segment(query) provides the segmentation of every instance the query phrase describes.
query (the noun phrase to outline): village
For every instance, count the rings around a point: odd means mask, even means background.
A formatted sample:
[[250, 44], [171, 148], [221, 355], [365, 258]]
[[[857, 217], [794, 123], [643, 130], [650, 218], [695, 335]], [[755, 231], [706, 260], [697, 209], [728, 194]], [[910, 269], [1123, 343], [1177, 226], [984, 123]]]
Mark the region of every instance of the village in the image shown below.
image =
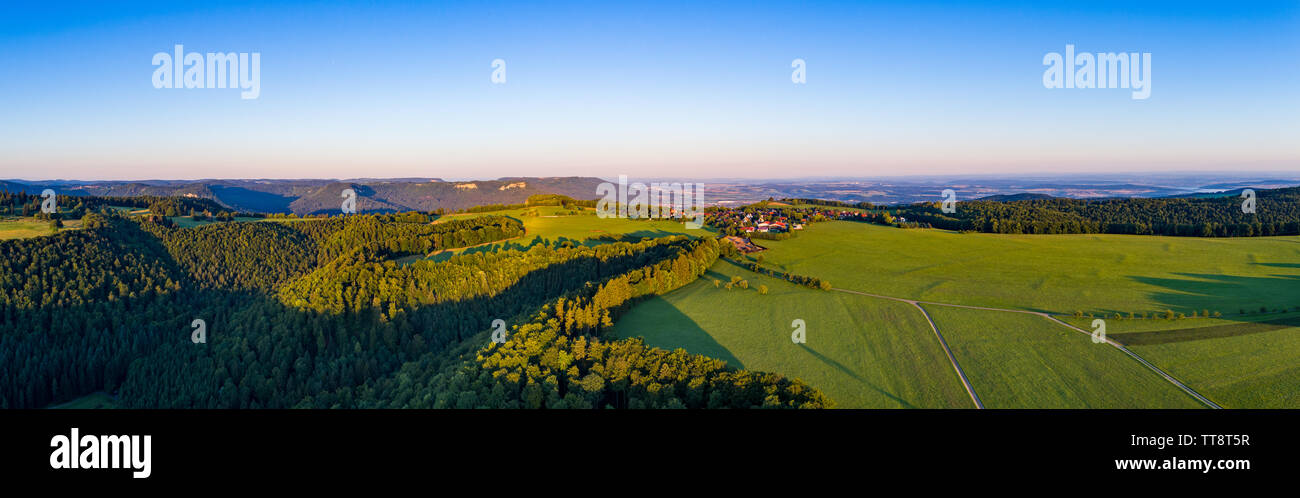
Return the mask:
[[774, 207], [774, 203], [762, 203], [753, 205], [731, 208], [711, 208], [707, 214], [707, 222], [726, 235], [756, 234], [760, 233], [775, 234], [784, 234], [804, 229], [805, 224], [822, 221], [833, 220], [855, 221], [890, 225], [908, 223], [906, 219], [900, 216], [896, 217], [885, 211], [851, 210], [817, 206], [809, 207], [795, 207], [783, 204]]
[[717, 228], [724, 238], [745, 255], [767, 249], [755, 243], [752, 239], [782, 240], [795, 236], [798, 231], [804, 230], [806, 224], [830, 220], [840, 220], [892, 225], [907, 222], [904, 217], [896, 217], [884, 211], [838, 209], [833, 207], [816, 206], [796, 207], [784, 203], [762, 202], [756, 204], [731, 208], [717, 207], [708, 209], [706, 216], [707, 223]]

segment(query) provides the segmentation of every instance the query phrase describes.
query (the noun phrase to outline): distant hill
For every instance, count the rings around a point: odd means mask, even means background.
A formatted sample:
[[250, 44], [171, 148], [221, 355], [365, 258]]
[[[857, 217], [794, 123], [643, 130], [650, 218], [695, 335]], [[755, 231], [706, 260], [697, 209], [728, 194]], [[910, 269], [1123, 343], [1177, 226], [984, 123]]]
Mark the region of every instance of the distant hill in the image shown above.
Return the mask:
[[333, 213], [339, 209], [342, 189], [353, 188], [358, 194], [358, 212], [430, 211], [439, 208], [453, 210], [488, 204], [522, 204], [529, 196], [539, 194], [561, 194], [577, 199], [596, 199], [596, 186], [605, 181], [596, 178], [564, 177], [560, 178], [505, 178], [497, 180], [457, 182], [425, 182], [331, 183], [312, 193], [296, 199], [290, 206], [290, 211], [299, 214]]
[[1004, 194], [992, 195], [975, 199], [976, 200], [984, 201], [1005, 202], [1029, 200], [1041, 200], [1054, 198], [1053, 196], [1045, 194], [1033, 193], [1018, 193], [1016, 194]]
[[481, 181], [447, 182], [437, 178], [371, 179], [336, 180], [316, 179], [266, 180], [215, 180], [171, 181], [167, 180], [83, 182], [61, 180], [44, 182], [0, 181], [0, 191], [38, 193], [45, 188], [54, 188], [60, 195], [123, 197], [146, 196], [180, 196], [210, 199], [233, 211], [242, 212], [314, 214], [339, 212], [342, 201], [341, 192], [349, 187], [357, 191], [357, 212], [385, 212], [453, 210], [488, 204], [520, 204], [533, 194], [559, 194], [578, 199], [596, 199], [596, 186], [605, 180], [589, 177], [515, 177]]

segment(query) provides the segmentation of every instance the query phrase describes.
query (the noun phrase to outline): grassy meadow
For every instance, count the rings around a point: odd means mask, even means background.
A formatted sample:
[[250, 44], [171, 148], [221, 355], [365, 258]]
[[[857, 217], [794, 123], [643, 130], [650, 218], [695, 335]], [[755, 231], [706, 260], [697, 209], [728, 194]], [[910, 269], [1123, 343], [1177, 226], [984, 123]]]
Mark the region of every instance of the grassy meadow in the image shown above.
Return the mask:
[[1090, 336], [1069, 329], [1040, 316], [999, 311], [977, 310], [931, 305], [924, 305], [952, 350], [975, 390], [987, 408], [1194, 408], [1204, 406], [1155, 373], [1110, 345], [1093, 343]]
[[[13, 217], [0, 219], [0, 240], [19, 239], [49, 235], [55, 234], [56, 230], [51, 228], [47, 220], [39, 220], [33, 217]], [[80, 220], [63, 220], [64, 227], [58, 231], [74, 230], [80, 228]]]
[[[1110, 235], [998, 235], [895, 228], [851, 222], [815, 223], [797, 237], [783, 241], [759, 240], [764, 266], [828, 280], [838, 288], [937, 302], [1070, 314], [1078, 311], [1106, 318], [1108, 335], [1212, 400], [1229, 407], [1299, 407], [1300, 366], [1300, 236], [1228, 239]], [[802, 379], [823, 390], [843, 407], [960, 407], [970, 403], [919, 312], [904, 303], [815, 291], [772, 279], [721, 262], [700, 282], [639, 305], [615, 326], [619, 336], [643, 335], [651, 345], [708, 354], [747, 368], [777, 372]], [[1114, 347], [1093, 344], [1089, 337], [1034, 315], [925, 305], [988, 408], [1197, 408], [1198, 402]], [[810, 321], [808, 348], [791, 349], [786, 325], [796, 315], [842, 332], [819, 340]], [[768, 297], [749, 291], [714, 289], [711, 279], [727, 280], [732, 274], [771, 287]], [[1060, 317], [1088, 331], [1092, 318]], [[1115, 320], [1113, 314], [1131, 312], [1149, 319]], [[1189, 318], [1165, 320], [1165, 309]], [[1203, 317], [1204, 310], [1221, 313], [1219, 318]]]
[[1175, 320], [1106, 320], [1108, 337], [1125, 344], [1133, 351], [1165, 370], [1189, 386], [1222, 406], [1232, 408], [1300, 408], [1300, 351], [1300, 311], [1277, 313], [1251, 313], [1218, 319], [1206, 318]]
[[[614, 333], [619, 337], [643, 336], [649, 345], [670, 349], [681, 349], [725, 360], [732, 366], [778, 373], [800, 379], [822, 390], [841, 408], [970, 408], [974, 407], [920, 311], [905, 303], [811, 289], [750, 272], [726, 261], [719, 261], [698, 281], [676, 291], [639, 304], [616, 323]], [[806, 344], [796, 344], [791, 341], [792, 320], [805, 320]], [[734, 275], [748, 281], [749, 289], [715, 287], [713, 280], [727, 282]], [[758, 285], [768, 286], [768, 295], [759, 294]]]
[[[462, 219], [490, 215], [503, 215], [518, 219], [524, 224], [526, 235], [518, 239], [471, 248], [464, 248], [445, 251], [434, 257], [440, 258], [464, 251], [493, 251], [505, 249], [520, 249], [542, 243], [554, 244], [566, 241], [581, 243], [586, 239], [603, 235], [643, 237], [660, 237], [678, 234], [697, 236], [704, 234], [713, 235], [714, 231], [709, 228], [687, 230], [682, 222], [658, 219], [638, 221], [620, 218], [598, 218], [593, 208], [580, 209], [579, 214], [570, 214], [570, 210], [556, 206], [537, 206], [527, 208], [478, 213], [455, 214], [444, 216], [440, 220]], [[586, 242], [590, 245], [596, 242]]]
[[895, 228], [854, 222], [837, 221], [811, 224], [798, 237], [781, 241], [763, 240], [765, 264], [794, 273], [828, 279], [835, 287], [921, 300], [1061, 313], [1095, 313], [1209, 310], [1233, 316], [1240, 309], [1291, 308], [1300, 304], [1300, 237], [1213, 238], [1112, 235], [1006, 235]]

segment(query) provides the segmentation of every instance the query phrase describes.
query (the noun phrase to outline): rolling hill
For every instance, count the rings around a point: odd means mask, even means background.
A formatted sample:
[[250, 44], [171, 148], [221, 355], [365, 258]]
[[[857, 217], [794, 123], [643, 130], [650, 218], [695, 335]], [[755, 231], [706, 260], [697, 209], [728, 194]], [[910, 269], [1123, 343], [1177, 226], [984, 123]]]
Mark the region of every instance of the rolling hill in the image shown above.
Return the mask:
[[486, 204], [517, 204], [536, 194], [558, 194], [580, 199], [596, 199], [596, 186], [605, 181], [594, 177], [556, 177], [534, 178], [513, 177], [478, 181], [448, 182], [435, 178], [324, 180], [315, 179], [205, 180], [184, 181], [156, 180], [125, 182], [104, 181], [86, 182], [59, 180], [36, 182], [0, 181], [0, 191], [38, 193], [49, 187], [62, 195], [119, 197], [140, 196], [179, 196], [211, 199], [236, 212], [315, 214], [337, 213], [341, 206], [341, 192], [350, 187], [358, 193], [357, 208], [360, 213], [446, 210], [450, 211]]

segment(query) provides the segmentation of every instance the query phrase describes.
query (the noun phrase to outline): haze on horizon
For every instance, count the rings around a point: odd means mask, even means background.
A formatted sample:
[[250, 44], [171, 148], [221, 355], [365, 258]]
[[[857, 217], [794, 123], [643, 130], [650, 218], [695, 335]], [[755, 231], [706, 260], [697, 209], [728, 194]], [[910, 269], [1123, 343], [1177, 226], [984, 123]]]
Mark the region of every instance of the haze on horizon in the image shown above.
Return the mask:
[[[1300, 160], [1300, 3], [1280, 1], [1233, 5], [1109, 2], [1048, 6], [1025, 2], [732, 3], [706, 6], [683, 2], [608, 5], [484, 3], [427, 6], [233, 1], [215, 7], [181, 1], [125, 8], [105, 5], [0, 7], [0, 109], [0, 178], [80, 180], [441, 177], [446, 179], [548, 176], [731, 178], [1216, 171], [1297, 172]], [[261, 97], [247, 101], [230, 89], [154, 89], [151, 56], [177, 45], [199, 52], [260, 52]], [[1071, 43], [1081, 52], [1151, 52], [1152, 97], [1133, 101], [1123, 89], [1044, 89], [1043, 54], [1062, 51]], [[791, 60], [807, 61], [807, 84], [791, 83]], [[491, 84], [492, 59], [507, 61], [507, 83]]]

